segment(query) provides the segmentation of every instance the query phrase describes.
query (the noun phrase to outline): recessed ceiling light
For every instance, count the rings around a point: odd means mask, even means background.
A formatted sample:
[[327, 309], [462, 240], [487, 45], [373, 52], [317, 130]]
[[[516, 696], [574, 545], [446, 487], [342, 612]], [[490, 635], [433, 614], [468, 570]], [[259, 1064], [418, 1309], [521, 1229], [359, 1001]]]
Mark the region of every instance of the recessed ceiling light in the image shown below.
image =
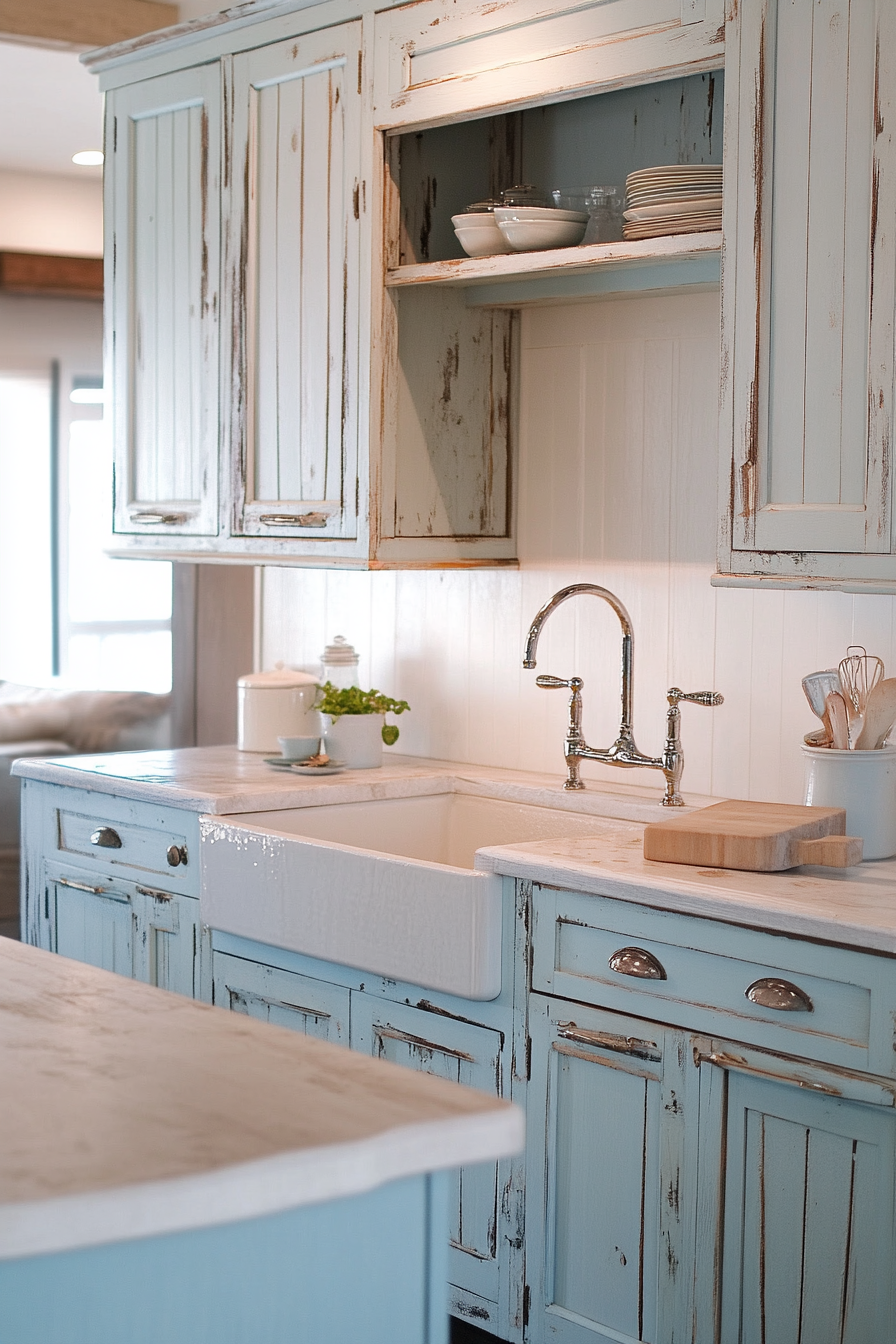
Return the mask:
[[72, 162], [80, 166], [101, 166], [104, 161], [104, 155], [102, 151], [98, 150], [85, 150], [77, 153], [72, 156]]

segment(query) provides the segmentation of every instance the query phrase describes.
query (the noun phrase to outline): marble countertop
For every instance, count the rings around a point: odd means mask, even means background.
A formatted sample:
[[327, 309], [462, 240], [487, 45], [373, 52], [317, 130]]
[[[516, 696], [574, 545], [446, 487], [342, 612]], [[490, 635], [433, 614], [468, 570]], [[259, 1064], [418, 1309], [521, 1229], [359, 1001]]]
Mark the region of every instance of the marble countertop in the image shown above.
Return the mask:
[[[222, 816], [328, 804], [457, 792], [565, 810], [607, 820], [599, 835], [501, 846], [478, 851], [477, 868], [652, 906], [896, 955], [896, 859], [872, 862], [844, 870], [804, 867], [776, 874], [702, 868], [644, 860], [642, 850], [643, 825], [664, 815], [659, 808], [662, 788], [645, 770], [643, 784], [589, 782], [582, 792], [564, 793], [563, 776], [409, 757], [387, 751], [382, 769], [349, 771], [313, 780], [265, 765], [260, 755], [219, 747], [62, 758], [58, 760], [22, 759], [12, 769], [21, 776]], [[691, 810], [720, 800], [686, 793]]]
[[601, 836], [539, 841], [478, 850], [476, 860], [477, 869], [667, 910], [896, 955], [896, 858], [871, 862], [844, 869], [803, 866], [779, 874], [710, 868], [647, 860], [643, 855], [643, 825], [609, 820]]
[[523, 1117], [518, 1108], [486, 1094], [206, 1005], [34, 948], [0, 938], [0, 1260], [228, 1222], [364, 1191], [396, 1178], [509, 1155], [523, 1147]]
[[[52, 759], [23, 759], [15, 763], [11, 772], [21, 777], [216, 815], [224, 815], [458, 791], [589, 814], [645, 822], [660, 816], [661, 778], [658, 772], [641, 772], [645, 783], [610, 785], [590, 780], [585, 791], [571, 793], [563, 791], [564, 772], [552, 775], [403, 756], [387, 750], [381, 769], [350, 770], [314, 779], [265, 764], [260, 754], [241, 752], [234, 745], [161, 751], [100, 754]], [[701, 807], [718, 799], [688, 794], [690, 807]]]

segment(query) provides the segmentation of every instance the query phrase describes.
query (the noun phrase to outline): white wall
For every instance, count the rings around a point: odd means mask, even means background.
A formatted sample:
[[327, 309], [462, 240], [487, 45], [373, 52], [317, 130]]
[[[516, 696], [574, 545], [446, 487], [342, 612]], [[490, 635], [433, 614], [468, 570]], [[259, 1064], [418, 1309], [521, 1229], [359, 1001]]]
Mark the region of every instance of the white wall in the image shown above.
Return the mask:
[[0, 249], [82, 256], [103, 256], [102, 177], [94, 176], [82, 180], [68, 175], [30, 173], [0, 169]]
[[[727, 699], [720, 709], [684, 705], [685, 791], [802, 802], [801, 735], [816, 725], [799, 683], [808, 671], [836, 664], [850, 642], [863, 643], [896, 669], [895, 601], [887, 596], [711, 589], [717, 505], [718, 295], [690, 294], [528, 310], [523, 319], [520, 492], [520, 569], [362, 574], [268, 568], [263, 573], [262, 662], [312, 663], [333, 634], [344, 633], [362, 652], [361, 681], [409, 700], [414, 710], [401, 720], [401, 748], [414, 754], [548, 771], [561, 771], [566, 694], [536, 689], [534, 673], [520, 668], [525, 632], [537, 609], [556, 589], [575, 581], [597, 582], [617, 593], [631, 612], [636, 636], [635, 726], [639, 748], [654, 755], [662, 748], [666, 688], [718, 689]], [[585, 677], [585, 734], [593, 745], [609, 745], [619, 720], [619, 629], [610, 608], [589, 597], [562, 606], [545, 628], [538, 651], [538, 670]], [[591, 766], [582, 771], [626, 784], [658, 782], [660, 775]]]

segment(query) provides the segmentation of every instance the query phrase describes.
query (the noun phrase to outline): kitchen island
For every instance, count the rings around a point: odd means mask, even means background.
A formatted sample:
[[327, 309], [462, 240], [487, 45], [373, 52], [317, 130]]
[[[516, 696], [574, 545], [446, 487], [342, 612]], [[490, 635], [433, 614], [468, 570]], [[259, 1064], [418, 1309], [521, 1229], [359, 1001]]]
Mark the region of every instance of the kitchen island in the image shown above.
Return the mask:
[[[28, 859], [25, 898], [29, 939], [158, 982], [177, 973], [185, 993], [523, 1103], [527, 1111], [527, 1157], [463, 1172], [450, 1193], [449, 1309], [509, 1342], [587, 1344], [608, 1340], [758, 1340], [762, 1318], [779, 1338], [886, 1339], [896, 1310], [890, 1265], [896, 1252], [896, 860], [839, 870], [802, 867], [783, 873], [747, 873], [647, 861], [641, 851], [643, 823], [660, 817], [659, 788], [636, 785], [565, 793], [561, 778], [409, 758], [308, 783], [225, 748], [22, 764]], [[490, 975], [467, 992], [442, 987], [420, 931], [442, 952], [453, 921], [419, 919], [433, 891], [448, 899], [478, 878], [488, 895], [489, 920], [469, 920], [467, 951], [490, 948]], [[383, 969], [375, 937], [391, 912], [386, 946], [404, 940], [420, 958], [420, 978]], [[321, 953], [320, 928], [339, 915], [353, 954]], [[458, 822], [470, 852], [438, 851], [437, 818]], [[122, 848], [102, 848], [109, 828]], [[373, 909], [369, 938], [356, 935]]]
[[436, 1344], [446, 1338], [444, 1170], [509, 1154], [523, 1145], [520, 1111], [485, 1095], [256, 1023], [40, 950], [0, 940], [0, 1337], [8, 1344], [134, 1344], [312, 1340]]

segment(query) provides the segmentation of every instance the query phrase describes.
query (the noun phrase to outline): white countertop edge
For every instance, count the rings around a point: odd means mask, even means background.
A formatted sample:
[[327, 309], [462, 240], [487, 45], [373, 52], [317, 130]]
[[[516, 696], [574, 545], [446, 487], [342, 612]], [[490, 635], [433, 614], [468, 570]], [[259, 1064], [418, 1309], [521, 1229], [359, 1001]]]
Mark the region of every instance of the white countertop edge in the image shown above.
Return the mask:
[[592, 863], [584, 864], [565, 857], [545, 858], [508, 846], [477, 850], [476, 863], [479, 870], [619, 900], [688, 915], [859, 948], [863, 950], [896, 955], [896, 931], [864, 922], [853, 923], [829, 912], [814, 914], [808, 909], [781, 908], [775, 896], [739, 896], [726, 889], [700, 886], [674, 874], [671, 870], [679, 865], [662, 864], [654, 885], [635, 879], [627, 880]]
[[510, 1105], [468, 1116], [398, 1127], [375, 1137], [351, 1143], [289, 1152], [196, 1175], [0, 1207], [0, 1260], [10, 1260], [208, 1227], [281, 1212], [292, 1208], [365, 1193], [391, 1181], [420, 1174], [510, 1156], [523, 1150], [525, 1129], [524, 1115], [519, 1107]]

